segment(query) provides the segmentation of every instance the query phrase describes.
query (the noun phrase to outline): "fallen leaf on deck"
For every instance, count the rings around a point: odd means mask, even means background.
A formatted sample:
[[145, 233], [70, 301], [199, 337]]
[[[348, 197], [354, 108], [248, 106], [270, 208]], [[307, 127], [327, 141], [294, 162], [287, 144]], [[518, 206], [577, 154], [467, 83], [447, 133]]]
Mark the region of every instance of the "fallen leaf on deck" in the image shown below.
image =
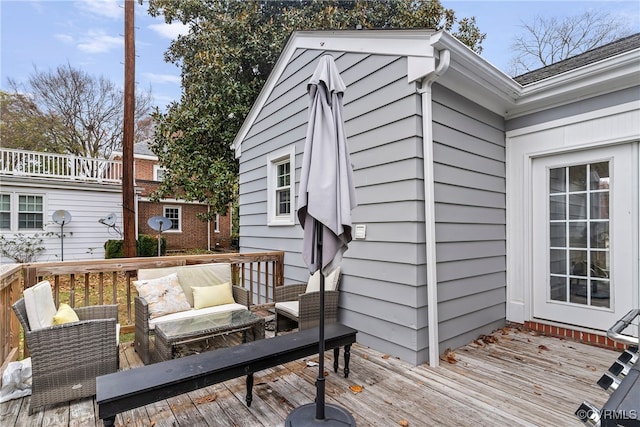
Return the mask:
[[307, 361], [306, 364], [306, 366], [310, 367], [314, 367], [319, 365], [317, 364], [319, 363], [311, 361]]
[[485, 343], [487, 344], [494, 343], [498, 342], [498, 339], [495, 337], [491, 335], [482, 335], [478, 338], [480, 339]]
[[386, 354], [381, 357], [384, 359], [389, 359], [390, 357], [390, 356]]
[[542, 344], [538, 346], [538, 349], [543, 350], [549, 351], [549, 348], [544, 345], [543, 346]]
[[351, 391], [355, 394], [359, 393], [363, 391], [363, 387], [358, 385], [353, 385], [349, 387]]
[[457, 363], [456, 356], [456, 355], [452, 350], [448, 348], [442, 356], [440, 356], [440, 359], [446, 361], [451, 364], [453, 364]]
[[156, 425], [156, 421], [155, 420], [151, 420], [150, 427], [154, 427]]
[[324, 374], [323, 372], [324, 377], [328, 377], [329, 373], [328, 371], [324, 371]]
[[403, 427], [407, 427], [409, 426], [409, 422], [406, 420], [400, 420], [399, 423], [399, 425]]
[[217, 395], [215, 394], [211, 394], [213, 395], [204, 396], [197, 399], [195, 401], [196, 404], [201, 404], [206, 403], [213, 402], [217, 399]]
[[368, 356], [365, 354], [363, 354], [363, 358], [366, 359], [368, 359]]
[[586, 367], [588, 368], [592, 371], [596, 371], [597, 369], [597, 368], [593, 366], [587, 365]]

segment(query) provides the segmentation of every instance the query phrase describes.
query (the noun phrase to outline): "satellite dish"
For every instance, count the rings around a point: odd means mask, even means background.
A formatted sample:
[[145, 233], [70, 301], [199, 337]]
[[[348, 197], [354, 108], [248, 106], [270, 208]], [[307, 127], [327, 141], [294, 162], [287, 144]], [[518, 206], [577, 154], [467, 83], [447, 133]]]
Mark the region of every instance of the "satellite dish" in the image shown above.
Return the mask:
[[61, 260], [64, 261], [64, 247], [63, 243], [64, 239], [64, 225], [71, 222], [71, 215], [68, 211], [64, 210], [56, 210], [52, 215], [52, 220], [61, 227], [60, 237], [61, 245]]
[[172, 227], [172, 222], [169, 218], [162, 216], [154, 216], [149, 218], [147, 222], [150, 228], [161, 233], [162, 232], [168, 230]]
[[57, 224], [63, 226], [71, 221], [72, 218], [70, 213], [68, 211], [64, 210], [56, 210], [52, 215], [52, 220]]
[[99, 219], [98, 222], [109, 227], [113, 227], [116, 223], [117, 217], [116, 213], [109, 213], [106, 217]]

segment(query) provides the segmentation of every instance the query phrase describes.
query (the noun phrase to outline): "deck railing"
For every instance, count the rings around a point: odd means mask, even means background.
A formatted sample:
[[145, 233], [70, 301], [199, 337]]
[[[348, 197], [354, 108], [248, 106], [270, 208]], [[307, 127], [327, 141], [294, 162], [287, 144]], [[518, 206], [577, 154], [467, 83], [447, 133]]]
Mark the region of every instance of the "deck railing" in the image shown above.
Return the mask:
[[0, 361], [1, 365], [0, 370], [3, 373], [7, 362], [14, 360], [17, 356], [19, 340], [19, 323], [16, 317], [12, 313], [11, 305], [20, 298], [22, 289], [21, 268], [21, 264], [6, 264], [0, 266]]
[[10, 149], [0, 149], [0, 174], [6, 175], [40, 177], [102, 183], [121, 183], [123, 169], [122, 162], [118, 160], [82, 157], [70, 155]]
[[227, 262], [232, 265], [232, 283], [250, 290], [253, 305], [265, 305], [273, 302], [276, 287], [283, 285], [284, 252], [265, 252], [263, 253], [241, 253], [168, 256], [159, 257], [129, 258], [20, 264], [14, 264], [14, 268], [0, 270], [0, 295], [2, 305], [0, 309], [0, 348], [2, 348], [2, 361], [8, 362], [18, 356], [16, 350], [19, 337], [19, 325], [10, 306], [22, 296], [22, 290], [32, 286], [41, 280], [49, 280], [52, 285], [56, 306], [61, 302], [68, 303], [71, 307], [117, 303], [119, 307], [119, 321], [122, 326], [122, 333], [132, 332], [134, 325], [134, 307], [133, 300], [136, 294], [132, 281], [136, 279], [138, 269], [169, 267], [197, 264]]

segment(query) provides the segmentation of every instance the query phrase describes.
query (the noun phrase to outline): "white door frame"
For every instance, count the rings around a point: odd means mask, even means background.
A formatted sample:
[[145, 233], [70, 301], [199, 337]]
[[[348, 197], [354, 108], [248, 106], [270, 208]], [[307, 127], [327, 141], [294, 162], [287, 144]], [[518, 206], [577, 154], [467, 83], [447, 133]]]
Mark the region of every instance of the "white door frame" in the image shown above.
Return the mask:
[[[533, 315], [536, 321], [540, 320], [575, 325], [582, 327], [604, 331], [638, 304], [634, 303], [633, 275], [633, 253], [639, 239], [630, 239], [630, 230], [634, 228], [633, 212], [638, 210], [634, 194], [632, 182], [638, 164], [633, 160], [637, 155], [637, 144], [629, 143], [564, 154], [535, 158], [534, 162], [531, 221], [532, 232], [532, 273]], [[608, 218], [610, 241], [610, 274], [605, 281], [610, 287], [610, 308], [600, 307], [556, 301], [551, 301], [549, 293], [549, 215], [548, 168], [563, 167], [578, 164], [583, 165], [608, 161], [610, 180]]]
[[[531, 203], [533, 160], [538, 157], [575, 152], [625, 143], [633, 143], [637, 145], [640, 140], [640, 105], [637, 101], [510, 131], [506, 133], [507, 183], [507, 320], [519, 323], [533, 320], [532, 255]], [[636, 240], [634, 251], [633, 283], [637, 284], [640, 276], [639, 244]], [[638, 214], [640, 203], [636, 200], [632, 234], [637, 237], [640, 229]], [[636, 165], [635, 195], [640, 191], [640, 180]], [[635, 285], [634, 290], [634, 300], [640, 308], [640, 293]], [[640, 156], [635, 148], [637, 166]]]

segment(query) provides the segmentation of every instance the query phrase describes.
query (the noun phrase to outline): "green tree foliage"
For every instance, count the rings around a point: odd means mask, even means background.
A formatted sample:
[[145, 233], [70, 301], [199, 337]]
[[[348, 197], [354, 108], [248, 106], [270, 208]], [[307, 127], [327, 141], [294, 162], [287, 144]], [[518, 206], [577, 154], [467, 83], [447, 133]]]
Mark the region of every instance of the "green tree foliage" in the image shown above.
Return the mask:
[[49, 129], [62, 127], [62, 122], [54, 117], [47, 117], [30, 98], [22, 94], [0, 91], [0, 144], [3, 148], [24, 149], [24, 150], [57, 152], [60, 148], [50, 143], [52, 140]]
[[154, 116], [157, 123], [153, 150], [167, 170], [163, 183], [155, 194], [156, 198], [179, 196], [187, 200], [205, 201], [215, 207], [212, 212], [226, 212], [226, 206], [236, 193], [238, 166], [230, 145], [273, 67], [290, 34], [295, 30], [326, 29], [421, 28], [446, 29], [480, 54], [485, 34], [479, 32], [473, 17], [457, 20], [453, 10], [444, 8], [438, 0], [279, 1], [197, 0], [150, 0], [149, 13], [154, 17], [163, 16], [168, 23], [178, 21], [189, 25], [190, 32], [174, 40], [165, 55], [165, 60], [181, 66], [183, 95], [180, 101], [170, 104], [165, 114], [156, 109]]
[[[21, 146], [21, 143], [33, 142], [33, 137], [29, 132], [34, 130], [34, 126], [26, 127], [21, 125], [27, 120], [27, 124], [38, 122], [36, 133], [46, 138], [33, 147], [45, 151], [104, 159], [121, 146], [123, 127], [124, 93], [115, 83], [104, 77], [95, 77], [67, 64], [48, 71], [34, 71], [25, 84], [19, 84], [11, 78], [7, 79], [14, 92], [10, 95], [11, 105], [27, 115], [22, 121], [17, 113], [12, 122], [5, 122], [2, 118], [2, 146], [9, 147], [31, 149], [29, 145]], [[135, 122], [149, 116], [151, 109], [151, 91], [136, 94]], [[148, 132], [149, 124], [143, 126], [136, 126], [136, 132]]]

